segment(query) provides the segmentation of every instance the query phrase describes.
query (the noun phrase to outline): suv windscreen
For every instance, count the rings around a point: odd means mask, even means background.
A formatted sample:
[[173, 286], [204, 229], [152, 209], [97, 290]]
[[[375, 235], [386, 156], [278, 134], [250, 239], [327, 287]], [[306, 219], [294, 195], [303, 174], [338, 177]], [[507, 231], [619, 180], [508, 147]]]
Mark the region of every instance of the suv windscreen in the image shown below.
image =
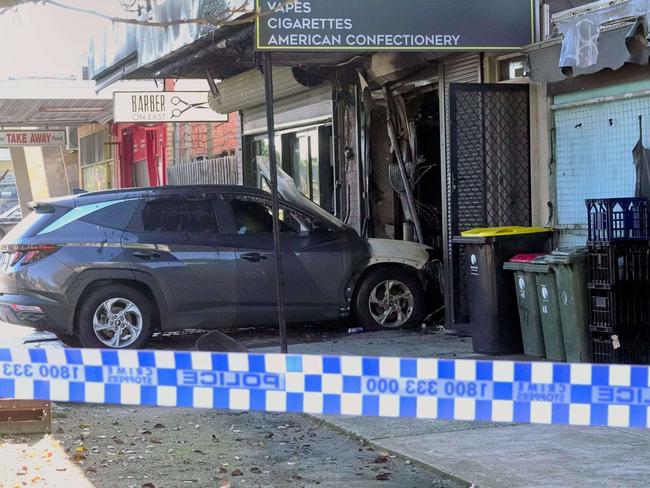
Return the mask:
[[[291, 177], [279, 167], [277, 168], [278, 178], [278, 192], [281, 197], [292, 205], [311, 214], [315, 214], [329, 228], [339, 231], [344, 231], [348, 229], [347, 225], [312, 201], [299, 191], [292, 177]], [[270, 187], [270, 170], [268, 157], [258, 156], [256, 159], [256, 163], [262, 175]]]

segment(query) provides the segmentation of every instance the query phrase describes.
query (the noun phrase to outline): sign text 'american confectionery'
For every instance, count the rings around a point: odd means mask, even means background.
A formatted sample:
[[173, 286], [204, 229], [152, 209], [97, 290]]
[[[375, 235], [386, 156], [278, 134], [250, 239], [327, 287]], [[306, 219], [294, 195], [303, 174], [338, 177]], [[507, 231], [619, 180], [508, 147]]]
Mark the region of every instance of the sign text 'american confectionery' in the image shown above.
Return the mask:
[[257, 0], [258, 15], [257, 22], [257, 48], [263, 50], [357, 50], [362, 51], [385, 50], [496, 50], [516, 49], [533, 41], [532, 0], [409, 0], [406, 7], [404, 0], [316, 0], [288, 2], [280, 0]]

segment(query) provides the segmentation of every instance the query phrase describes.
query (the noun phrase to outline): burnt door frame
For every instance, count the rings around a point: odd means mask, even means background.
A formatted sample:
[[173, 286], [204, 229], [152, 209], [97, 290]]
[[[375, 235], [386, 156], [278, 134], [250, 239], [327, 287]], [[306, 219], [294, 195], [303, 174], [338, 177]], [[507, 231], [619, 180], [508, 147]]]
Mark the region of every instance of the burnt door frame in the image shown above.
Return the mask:
[[[462, 295], [464, 286], [462, 249], [450, 243], [453, 237], [470, 228], [515, 225], [530, 225], [532, 218], [531, 186], [530, 127], [530, 107], [529, 86], [524, 84], [449, 83], [449, 157], [450, 187], [446, 189], [450, 194], [450, 206], [447, 210], [446, 271], [445, 301], [447, 325], [457, 329], [463, 329], [469, 318]], [[509, 190], [505, 196], [499, 193], [495, 188]], [[474, 177], [475, 181], [468, 183]]]

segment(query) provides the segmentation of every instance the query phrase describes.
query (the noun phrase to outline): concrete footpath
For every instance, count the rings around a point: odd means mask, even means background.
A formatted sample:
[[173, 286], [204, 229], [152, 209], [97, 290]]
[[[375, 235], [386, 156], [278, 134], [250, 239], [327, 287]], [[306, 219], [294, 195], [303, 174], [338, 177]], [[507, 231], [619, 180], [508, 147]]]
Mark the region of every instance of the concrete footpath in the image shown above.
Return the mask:
[[[527, 425], [399, 419], [318, 416], [322, 421], [351, 435], [458, 479], [483, 488], [542, 488], [598, 486], [603, 487], [647, 487], [650, 476], [650, 430]], [[471, 339], [455, 337], [444, 332], [408, 332], [396, 331], [345, 336], [334, 341], [290, 346], [289, 352], [321, 354], [465, 358], [486, 358], [472, 352]], [[272, 353], [274, 347], [260, 350]]]

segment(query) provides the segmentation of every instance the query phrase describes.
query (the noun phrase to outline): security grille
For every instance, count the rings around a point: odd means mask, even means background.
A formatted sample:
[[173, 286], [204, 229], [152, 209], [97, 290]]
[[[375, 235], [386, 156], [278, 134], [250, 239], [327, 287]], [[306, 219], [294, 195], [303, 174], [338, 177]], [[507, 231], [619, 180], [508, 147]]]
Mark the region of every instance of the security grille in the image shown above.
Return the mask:
[[[531, 224], [530, 172], [529, 97], [528, 85], [462, 84], [450, 84], [450, 160], [451, 182], [450, 236], [454, 236], [472, 228]], [[452, 306], [454, 324], [468, 323], [467, 290], [463, 251], [461, 247], [450, 246], [451, 252], [449, 259], [451, 273], [447, 293], [450, 299], [447, 306]]]

